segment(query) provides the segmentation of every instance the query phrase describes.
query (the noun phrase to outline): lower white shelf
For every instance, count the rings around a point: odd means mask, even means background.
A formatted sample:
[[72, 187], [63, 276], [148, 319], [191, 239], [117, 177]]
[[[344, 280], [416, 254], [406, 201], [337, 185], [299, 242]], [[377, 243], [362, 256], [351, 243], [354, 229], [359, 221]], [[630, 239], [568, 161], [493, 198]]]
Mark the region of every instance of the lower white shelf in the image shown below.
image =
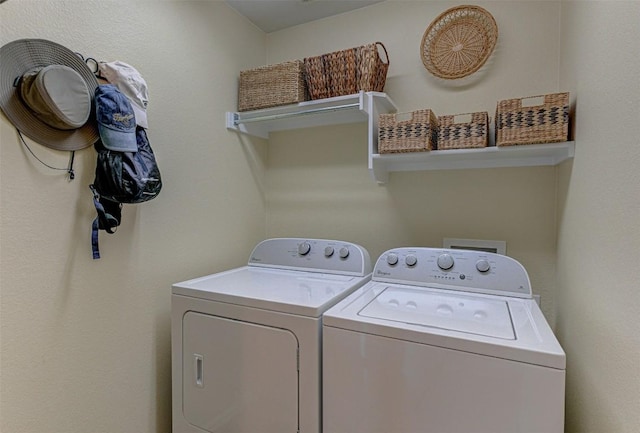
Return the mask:
[[411, 171], [457, 169], [493, 168], [504, 167], [544, 166], [555, 165], [574, 156], [575, 142], [555, 143], [497, 147], [493, 146], [479, 149], [460, 149], [392, 154], [371, 154], [369, 167], [375, 180], [380, 184], [388, 182], [388, 173], [395, 171]]

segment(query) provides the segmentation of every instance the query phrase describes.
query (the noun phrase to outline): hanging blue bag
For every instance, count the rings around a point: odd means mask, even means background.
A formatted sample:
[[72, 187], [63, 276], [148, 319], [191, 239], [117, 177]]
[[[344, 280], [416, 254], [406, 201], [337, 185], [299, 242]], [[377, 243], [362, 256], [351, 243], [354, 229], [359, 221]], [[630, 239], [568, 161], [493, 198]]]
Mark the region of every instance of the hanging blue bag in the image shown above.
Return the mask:
[[115, 85], [100, 85], [95, 92], [95, 106], [100, 138], [94, 145], [98, 154], [94, 182], [90, 187], [93, 193], [95, 206], [98, 214], [92, 225], [92, 247], [94, 260], [100, 258], [98, 239], [99, 229], [112, 234], [120, 224], [122, 203], [140, 203], [156, 198], [162, 187], [161, 175], [145, 129], [136, 125], [136, 119], [129, 100]]

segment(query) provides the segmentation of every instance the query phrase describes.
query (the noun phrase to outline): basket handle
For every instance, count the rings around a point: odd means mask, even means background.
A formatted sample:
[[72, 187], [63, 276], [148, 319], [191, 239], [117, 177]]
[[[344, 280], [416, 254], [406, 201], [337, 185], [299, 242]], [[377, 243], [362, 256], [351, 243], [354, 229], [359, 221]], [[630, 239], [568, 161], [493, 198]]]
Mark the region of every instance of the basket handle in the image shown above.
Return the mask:
[[401, 112], [399, 113], [393, 113], [393, 117], [395, 121], [399, 123], [402, 122], [408, 122], [415, 123], [414, 118], [416, 113], [414, 112]]
[[453, 124], [462, 123], [470, 123], [473, 121], [474, 117], [474, 113], [465, 113], [461, 114], [451, 115], [451, 121]]
[[[380, 45], [384, 51], [386, 60], [386, 64], [389, 65], [390, 63], [389, 57], [386, 48], [382, 42], [377, 42], [375, 43], [376, 47], [379, 45]], [[384, 60], [383, 63], [385, 63]], [[379, 54], [379, 51], [378, 52]]]
[[521, 99], [521, 107], [526, 108], [532, 107], [543, 106], [547, 104], [547, 100], [545, 95], [539, 95], [541, 96], [536, 96], [526, 97]]

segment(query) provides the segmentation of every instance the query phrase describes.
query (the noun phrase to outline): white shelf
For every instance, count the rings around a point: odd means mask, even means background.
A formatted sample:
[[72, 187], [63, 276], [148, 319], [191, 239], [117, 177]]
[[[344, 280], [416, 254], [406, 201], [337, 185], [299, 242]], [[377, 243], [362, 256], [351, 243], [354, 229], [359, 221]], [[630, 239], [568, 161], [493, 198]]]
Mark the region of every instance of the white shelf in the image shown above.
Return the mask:
[[556, 165], [565, 160], [573, 157], [575, 148], [574, 142], [497, 147], [493, 146], [479, 149], [460, 149], [394, 154], [370, 154], [369, 167], [376, 181], [382, 184], [388, 182], [388, 173], [397, 171], [440, 170], [535, 166], [545, 166]]
[[[398, 111], [396, 106], [385, 93], [377, 92], [361, 92], [356, 94], [318, 100], [307, 101], [289, 105], [245, 112], [226, 112], [226, 127], [238, 132], [263, 138], [269, 138], [269, 132], [321, 126], [365, 122], [369, 122], [369, 139], [375, 139], [377, 149], [377, 122], [378, 114]], [[375, 126], [375, 134], [373, 134], [372, 126]]]

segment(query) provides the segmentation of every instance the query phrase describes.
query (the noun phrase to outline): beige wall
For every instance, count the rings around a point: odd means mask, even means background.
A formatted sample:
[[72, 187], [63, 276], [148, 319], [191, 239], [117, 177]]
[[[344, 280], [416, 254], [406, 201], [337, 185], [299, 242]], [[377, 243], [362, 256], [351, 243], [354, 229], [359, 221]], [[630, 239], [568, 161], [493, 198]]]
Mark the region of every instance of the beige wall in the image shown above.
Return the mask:
[[561, 85], [574, 93], [576, 152], [573, 162], [562, 165], [559, 178], [558, 221], [558, 288], [557, 333], [567, 353], [567, 431], [579, 433], [622, 432], [639, 432], [640, 426], [640, 329], [638, 318], [640, 307], [640, 160], [640, 62], [635, 53], [640, 52], [640, 3], [636, 1], [618, 2], [579, 2], [567, 1], [562, 4]]
[[[162, 172], [164, 187], [158, 198], [145, 204], [125, 206], [122, 225], [115, 235], [100, 234], [101, 260], [91, 260], [90, 229], [95, 212], [87, 185], [92, 181], [96, 152], [90, 148], [76, 153], [76, 178], [73, 182], [35, 162], [18, 142], [14, 128], [0, 115], [1, 246], [0, 259], [1, 372], [0, 429], [3, 433], [133, 433], [170, 431], [170, 285], [174, 282], [246, 263], [251, 248], [265, 236], [265, 213], [263, 191], [264, 145], [244, 145], [224, 127], [224, 111], [235, 109], [237, 72], [265, 63], [265, 35], [221, 2], [43, 1], [10, 0], [0, 6], [0, 43], [26, 37], [47, 38], [98, 60], [122, 60], [135, 66], [147, 80], [150, 93], [148, 134]], [[69, 156], [32, 143], [32, 149], [49, 164], [65, 167]]]
[[573, 93], [576, 159], [559, 167], [408, 173], [392, 173], [387, 187], [376, 187], [366, 171], [366, 130], [357, 125], [273, 134], [268, 150], [267, 229], [270, 236], [292, 233], [342, 237], [364, 243], [375, 257], [385, 249], [400, 245], [439, 245], [443, 236], [507, 240], [509, 254], [521, 260], [529, 270], [535, 291], [542, 294], [542, 307], [567, 352], [567, 432], [637, 432], [640, 425], [640, 328], [637, 317], [640, 306], [640, 181], [639, 177], [640, 65], [634, 53], [638, 51], [640, 3], [633, 1], [493, 2], [481, 3], [496, 17], [501, 38], [490, 64], [474, 78], [455, 86], [431, 78], [420, 64], [419, 45], [422, 34], [431, 19], [454, 3], [398, 0], [272, 34], [268, 38], [268, 59], [270, 63], [381, 40], [390, 52], [391, 63], [386, 90], [403, 112], [427, 106], [442, 114], [485, 109], [493, 114], [496, 99], [568, 90]]
[[[102, 60], [124, 60], [139, 68], [150, 86], [150, 138], [162, 170], [165, 187], [156, 201], [125, 208], [123, 225], [115, 236], [101, 234], [102, 260], [90, 260], [89, 230], [94, 214], [87, 185], [92, 179], [96, 153], [89, 149], [77, 153], [75, 182], [39, 166], [19, 144], [12, 126], [0, 115], [0, 431], [16, 433], [167, 432], [170, 428], [169, 287], [172, 282], [242, 264], [251, 246], [266, 236], [339, 237], [364, 244], [375, 258], [386, 249], [401, 245], [440, 245], [444, 236], [507, 240], [509, 254], [521, 260], [530, 272], [535, 292], [542, 294], [543, 308], [568, 354], [567, 430], [578, 432], [634, 432], [638, 425], [640, 345], [636, 315], [640, 308], [637, 271], [639, 259], [638, 128], [640, 67], [636, 58], [638, 2], [481, 2], [497, 19], [501, 37], [494, 56], [480, 73], [455, 85], [432, 78], [420, 63], [419, 48], [422, 34], [433, 18], [456, 2], [392, 0], [357, 11], [264, 36], [220, 1], [40, 1], [10, 0], [0, 6], [0, 44], [23, 37], [45, 37]], [[492, 117], [498, 99], [571, 90], [576, 108], [576, 159], [559, 167], [392, 173], [388, 186], [377, 186], [366, 169], [366, 132], [362, 124], [272, 134], [269, 144], [224, 130], [224, 112], [235, 107], [238, 70], [376, 41], [385, 43], [392, 60], [386, 89], [402, 112], [428, 106], [440, 114], [487, 110]], [[34, 144], [34, 150], [48, 162], [64, 167], [68, 156]]]
[[[542, 295], [542, 309], [552, 323], [554, 319], [556, 242], [556, 167], [547, 167], [391, 173], [387, 186], [377, 186], [367, 171], [366, 127], [362, 124], [272, 134], [268, 149], [267, 196], [267, 236], [287, 235], [343, 238], [362, 243], [375, 258], [387, 249], [405, 245], [441, 246], [443, 237], [505, 240], [508, 254], [521, 261], [528, 268], [535, 292]], [[313, 55], [381, 40], [388, 50], [390, 62], [386, 91], [403, 112], [427, 107], [442, 115], [487, 110], [493, 119], [497, 100], [507, 98], [558, 92], [558, 42], [560, 6], [558, 2], [480, 2], [496, 19], [500, 34], [497, 48], [488, 65], [475, 76], [452, 83], [434, 78], [424, 68], [420, 55], [421, 38], [430, 22], [443, 11], [460, 3], [421, 1], [387, 1], [367, 8], [274, 33], [268, 35], [268, 59], [271, 63]]]

